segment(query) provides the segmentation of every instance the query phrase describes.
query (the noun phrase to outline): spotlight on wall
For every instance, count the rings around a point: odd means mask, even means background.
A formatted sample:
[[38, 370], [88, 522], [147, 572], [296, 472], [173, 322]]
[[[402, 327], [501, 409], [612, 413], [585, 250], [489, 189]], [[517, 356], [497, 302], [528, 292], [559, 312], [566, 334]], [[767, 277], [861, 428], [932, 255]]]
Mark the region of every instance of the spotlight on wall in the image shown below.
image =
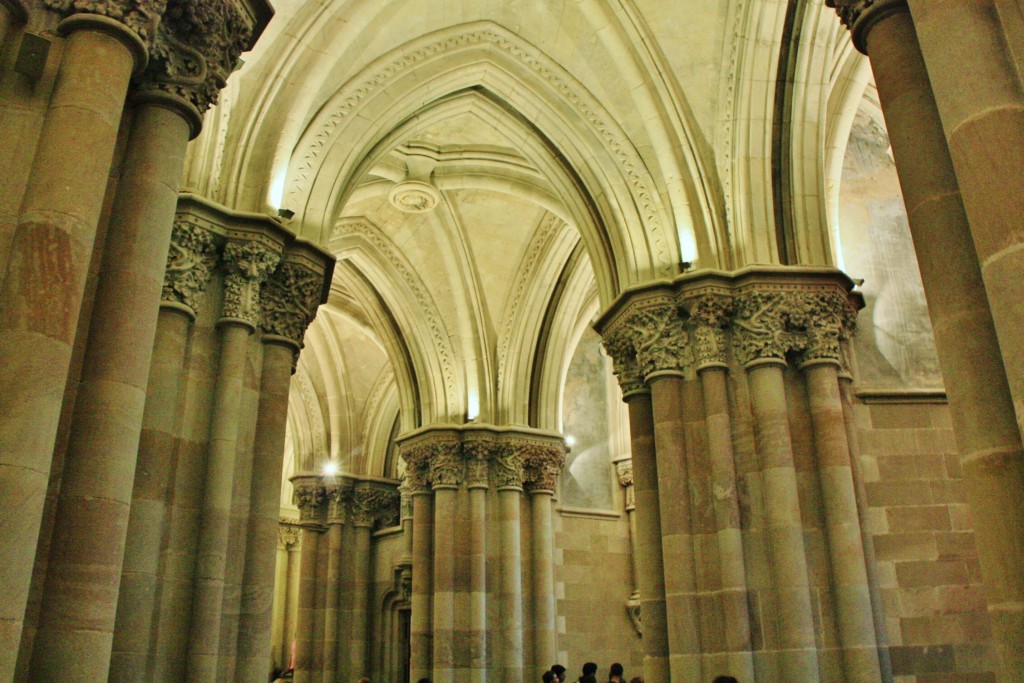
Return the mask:
[[339, 468], [338, 464], [332, 461], [325, 463], [322, 469], [323, 475], [330, 477], [336, 476], [339, 472]]
[[571, 448], [575, 445], [576, 441], [574, 437], [570, 435], [569, 435], [565, 437], [565, 442], [567, 446]]
[[285, 220], [289, 220], [294, 217], [295, 213], [294, 211], [286, 208], [280, 208], [277, 213], [279, 217]]

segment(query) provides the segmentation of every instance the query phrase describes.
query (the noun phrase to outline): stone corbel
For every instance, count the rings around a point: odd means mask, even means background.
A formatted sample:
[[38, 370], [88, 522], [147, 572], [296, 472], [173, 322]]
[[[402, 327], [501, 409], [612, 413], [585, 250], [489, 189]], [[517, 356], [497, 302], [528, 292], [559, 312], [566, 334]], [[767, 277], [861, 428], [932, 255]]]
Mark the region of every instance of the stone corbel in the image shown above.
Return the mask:
[[283, 550], [289, 550], [298, 549], [301, 543], [301, 537], [300, 528], [294, 524], [293, 520], [281, 520], [278, 527], [278, 549]]
[[635, 510], [635, 499], [632, 462], [631, 458], [628, 458], [615, 463], [617, 478], [619, 483], [625, 490], [625, 510], [628, 512]]

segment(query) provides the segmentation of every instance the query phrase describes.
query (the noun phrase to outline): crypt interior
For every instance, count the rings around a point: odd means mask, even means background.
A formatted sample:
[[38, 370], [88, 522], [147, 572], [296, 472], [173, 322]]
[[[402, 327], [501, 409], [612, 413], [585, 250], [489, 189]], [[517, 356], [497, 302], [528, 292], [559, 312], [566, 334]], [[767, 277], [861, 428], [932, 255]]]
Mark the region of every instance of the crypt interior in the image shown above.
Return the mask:
[[277, 671], [298, 683], [534, 682], [557, 661], [574, 677], [587, 660], [654, 683], [708, 683], [726, 673], [745, 683], [1021, 683], [1024, 666], [1024, 3], [1004, 0], [0, 0], [0, 650], [2, 682], [265, 682]]

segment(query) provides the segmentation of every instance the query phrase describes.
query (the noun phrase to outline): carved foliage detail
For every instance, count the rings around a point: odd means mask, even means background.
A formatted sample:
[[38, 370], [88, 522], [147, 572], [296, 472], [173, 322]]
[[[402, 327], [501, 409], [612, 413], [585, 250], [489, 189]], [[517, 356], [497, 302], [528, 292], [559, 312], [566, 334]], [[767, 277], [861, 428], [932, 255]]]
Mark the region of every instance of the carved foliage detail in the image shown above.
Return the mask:
[[632, 460], [626, 459], [616, 463], [616, 470], [617, 478], [621, 486], [625, 487], [626, 496], [625, 509], [630, 511], [635, 509], [635, 497]]
[[835, 292], [754, 292], [737, 297], [734, 341], [738, 358], [744, 363], [766, 358], [785, 359], [787, 352], [799, 352], [804, 360], [827, 358], [841, 360], [840, 341], [854, 332], [855, 309], [847, 297]]
[[177, 219], [174, 224], [163, 284], [162, 300], [184, 304], [196, 312], [212, 271], [216, 265], [217, 255], [213, 233], [200, 226]]
[[285, 263], [268, 279], [261, 292], [261, 299], [263, 315], [263, 331], [281, 336], [301, 344], [305, 331], [315, 316], [320, 300], [323, 284], [323, 276], [297, 264]]
[[676, 306], [669, 304], [641, 308], [630, 317], [629, 323], [637, 335], [636, 354], [640, 370], [645, 377], [656, 371], [674, 370], [681, 371], [693, 363], [693, 355], [689, 345], [689, 336], [678, 313]]
[[825, 5], [835, 10], [844, 26], [851, 30], [863, 13], [868, 10], [875, 4], [875, 0], [825, 0]]
[[228, 274], [225, 281], [223, 316], [239, 319], [258, 327], [260, 323], [261, 313], [261, 287], [280, 259], [280, 255], [261, 244], [252, 241], [228, 243], [225, 248], [224, 259]]
[[396, 491], [371, 486], [358, 485], [352, 494], [351, 507], [351, 513], [353, 525], [371, 527], [377, 522], [382, 526], [392, 526], [398, 523], [400, 498]]
[[528, 490], [541, 490], [554, 491], [557, 478], [565, 465], [565, 448], [549, 444], [539, 444], [527, 443], [519, 447], [522, 453], [524, 486]]
[[294, 489], [293, 499], [300, 512], [300, 521], [305, 522], [318, 522], [321, 516], [322, 506], [325, 499], [325, 492], [323, 488], [318, 485], [296, 485]]
[[623, 394], [629, 394], [643, 389], [645, 385], [637, 360], [632, 337], [629, 331], [620, 326], [607, 335], [603, 342], [606, 351], [613, 361], [613, 371], [617, 378]]
[[80, 13], [97, 14], [121, 22], [137, 34], [144, 41], [149, 42], [153, 37], [161, 18], [168, 5], [167, 0], [43, 0], [46, 7], [65, 16]]
[[491, 457], [494, 446], [491, 442], [480, 440], [468, 440], [463, 443], [463, 449], [466, 462], [467, 475], [466, 480], [469, 487], [479, 488], [488, 486], [488, 461]]
[[694, 326], [694, 347], [697, 363], [701, 365], [714, 364], [724, 364], [726, 360], [726, 329], [734, 312], [734, 305], [731, 297], [715, 294], [706, 294], [690, 304], [690, 316]]
[[430, 465], [431, 483], [435, 486], [459, 486], [463, 479], [463, 464], [461, 454], [461, 448], [459, 442], [435, 442], [430, 445], [431, 454]]
[[281, 549], [291, 549], [299, 545], [301, 541], [301, 536], [300, 529], [292, 524], [279, 524], [278, 529], [278, 544]]
[[406, 479], [409, 489], [414, 492], [428, 490], [430, 481], [430, 462], [431, 452], [426, 444], [418, 444], [411, 446], [402, 446], [400, 454], [406, 464]]
[[524, 451], [521, 444], [510, 442], [497, 445], [493, 455], [493, 466], [492, 471], [495, 485], [498, 489], [505, 487], [521, 487], [523, 483], [523, 469]]

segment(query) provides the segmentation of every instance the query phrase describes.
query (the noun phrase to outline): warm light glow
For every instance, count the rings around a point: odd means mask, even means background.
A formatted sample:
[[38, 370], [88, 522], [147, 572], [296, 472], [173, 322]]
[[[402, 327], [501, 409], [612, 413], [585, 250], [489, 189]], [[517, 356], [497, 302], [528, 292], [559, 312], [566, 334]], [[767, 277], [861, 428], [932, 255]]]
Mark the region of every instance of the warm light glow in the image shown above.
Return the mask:
[[268, 201], [271, 207], [275, 210], [282, 208], [285, 183], [286, 181], [286, 169], [282, 169], [275, 178], [269, 189]]
[[569, 435], [570, 436], [566, 436], [565, 441], [566, 445], [570, 447], [574, 446], [576, 442], [575, 438], [573, 436]]
[[471, 421], [475, 420], [479, 417], [480, 407], [479, 397], [474, 393], [470, 393], [468, 397], [466, 417], [467, 421]]
[[334, 462], [326, 462], [323, 467], [323, 474], [326, 476], [334, 476], [338, 474], [339, 470], [338, 464]]

